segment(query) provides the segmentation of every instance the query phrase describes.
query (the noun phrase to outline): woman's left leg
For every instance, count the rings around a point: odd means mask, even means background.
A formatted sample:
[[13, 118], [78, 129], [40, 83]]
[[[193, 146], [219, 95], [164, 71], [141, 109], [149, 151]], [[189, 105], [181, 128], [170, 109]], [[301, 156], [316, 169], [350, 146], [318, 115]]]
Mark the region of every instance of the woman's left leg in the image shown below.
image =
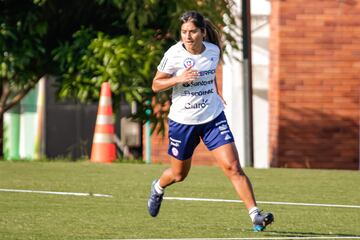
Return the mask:
[[244, 203], [248, 210], [256, 206], [256, 202], [253, 190], [251, 183], [249, 179], [244, 172], [240, 165], [239, 159], [236, 147], [234, 143], [229, 143], [216, 148], [211, 151], [216, 160], [219, 164], [222, 169], [231, 182], [240, 198]]
[[272, 213], [261, 214], [259, 210], [256, 205], [256, 201], [251, 183], [249, 179], [244, 172], [240, 165], [237, 151], [236, 147], [234, 143], [228, 143], [216, 148], [211, 151], [214, 156], [226, 175], [230, 180], [234, 187], [240, 198], [244, 203], [249, 212], [250, 217], [254, 225], [254, 231], [261, 231], [265, 230], [266, 226], [270, 224], [274, 221], [274, 217]]

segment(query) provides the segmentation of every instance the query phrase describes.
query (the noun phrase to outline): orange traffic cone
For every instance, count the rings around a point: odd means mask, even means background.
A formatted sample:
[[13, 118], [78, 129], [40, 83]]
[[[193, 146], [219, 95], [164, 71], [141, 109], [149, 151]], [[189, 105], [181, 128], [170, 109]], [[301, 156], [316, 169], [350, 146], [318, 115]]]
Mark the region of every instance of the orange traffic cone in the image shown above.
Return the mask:
[[93, 162], [106, 163], [110, 163], [116, 159], [116, 149], [114, 141], [114, 122], [112, 114], [112, 106], [111, 93], [110, 86], [108, 82], [104, 82], [101, 87], [101, 91], [99, 105], [97, 115], [91, 155], [90, 161]]

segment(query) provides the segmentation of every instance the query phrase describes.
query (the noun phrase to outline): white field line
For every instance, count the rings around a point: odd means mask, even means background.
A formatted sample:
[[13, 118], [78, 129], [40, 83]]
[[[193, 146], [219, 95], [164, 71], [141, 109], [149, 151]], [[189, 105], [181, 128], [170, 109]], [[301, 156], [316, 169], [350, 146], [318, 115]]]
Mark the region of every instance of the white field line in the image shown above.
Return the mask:
[[[305, 206], [324, 207], [328, 207], [347, 208], [360, 208], [360, 205], [348, 205], [330, 204], [310, 203], [305, 203], [285, 202], [275, 202], [261, 201], [257, 201], [257, 203], [265, 204], [280, 205], [286, 205]], [[169, 200], [191, 201], [197, 201], [216, 202], [223, 202], [236, 203], [240, 203], [243, 201], [239, 200], [235, 200], [217, 199], [197, 198], [174, 197], [173, 197], [164, 197], [164, 199]]]
[[264, 240], [262, 239], [271, 240], [281, 240], [306, 239], [360, 239], [360, 236], [306, 236], [302, 237], [255, 237], [235, 238], [175, 238], [151, 239], [103, 239], [106, 240]]
[[[280, 240], [303, 239], [360, 239], [360, 236], [316, 236], [312, 237], [263, 237], [253, 238], [255, 237], [249, 238], [176, 238], [172, 239], [168, 238], [160, 239], [130, 239], [133, 240], [166, 240], [164, 239], [173, 240], [222, 240], [220, 239], [229, 240], [260, 240], [264, 239], [271, 240]], [[0, 189], [0, 192], [6, 192], [29, 193], [47, 194], [58, 195], [85, 196], [104, 197], [113, 197], [112, 195], [104, 194], [88, 193], [68, 192], [46, 191], [31, 190], [11, 189]], [[258, 201], [259, 203], [268, 204], [290, 205], [311, 206], [337, 207], [356, 208], [360, 208], [360, 206], [352, 205], [321, 204], [301, 203], [277, 202], [272, 202]], [[164, 197], [164, 199], [171, 200], [196, 201], [219, 202], [243, 202], [239, 200], [216, 199], [196, 198], [188, 198], [168, 197]], [[109, 240], [121, 240], [119, 239], [106, 239]]]
[[[10, 189], [0, 189], [0, 192], [7, 192], [30, 193], [47, 194], [58, 195], [82, 196], [107, 197], [114, 197], [111, 195], [107, 194], [89, 193], [69, 192], [47, 191], [32, 190]], [[283, 205], [308, 206], [322, 207], [326, 207], [349, 208], [360, 208], [360, 205], [348, 205], [330, 204], [308, 203], [283, 202], [275, 202], [261, 201], [257, 201], [257, 202], [262, 204]], [[164, 197], [164, 199], [169, 200], [192, 201], [218, 202], [240, 203], [243, 201], [239, 200], [216, 199], [200, 198], [196, 198], [174, 197]]]
[[31, 190], [10, 189], [0, 189], [0, 192], [8, 192], [27, 193], [33, 193], [44, 194], [61, 195], [80, 196], [87, 196], [102, 197], [106, 197], [108, 198], [113, 196], [111, 195], [106, 194], [88, 193], [69, 192], [45, 191]]
[[302, 239], [360, 239], [360, 236], [318, 236], [314, 237], [260, 237], [232, 238], [152, 238], [126, 239], [119, 238], [113, 239], [102, 239], [105, 240], [258, 240], [262, 239], [271, 240], [281, 240]]

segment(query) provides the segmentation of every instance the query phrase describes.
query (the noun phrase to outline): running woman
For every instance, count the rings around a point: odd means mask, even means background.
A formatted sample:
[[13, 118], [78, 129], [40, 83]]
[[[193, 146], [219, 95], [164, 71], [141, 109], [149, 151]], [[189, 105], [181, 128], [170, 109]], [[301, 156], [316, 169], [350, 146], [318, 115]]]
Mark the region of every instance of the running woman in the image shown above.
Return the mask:
[[222, 55], [220, 43], [219, 33], [213, 24], [199, 13], [194, 11], [189, 11], [184, 13], [180, 19], [181, 25], [181, 41], [172, 46], [164, 55], [157, 69], [158, 70], [153, 80], [152, 88], [155, 93], [172, 88], [172, 102], [168, 118], [169, 130], [169, 140], [168, 153], [171, 159], [171, 167], [163, 172], [160, 178], [153, 181], [148, 202], [148, 211], [152, 217], [156, 217], [159, 212], [165, 188], [175, 183], [183, 181], [188, 174], [191, 167], [192, 156], [195, 149], [201, 139], [217, 161], [231, 182], [240, 198], [248, 210], [255, 231], [263, 231], [274, 219], [273, 214], [269, 213], [262, 214], [257, 207], [251, 183], [241, 167], [232, 132], [229, 128], [224, 112], [224, 101], [216, 86], [216, 68]]

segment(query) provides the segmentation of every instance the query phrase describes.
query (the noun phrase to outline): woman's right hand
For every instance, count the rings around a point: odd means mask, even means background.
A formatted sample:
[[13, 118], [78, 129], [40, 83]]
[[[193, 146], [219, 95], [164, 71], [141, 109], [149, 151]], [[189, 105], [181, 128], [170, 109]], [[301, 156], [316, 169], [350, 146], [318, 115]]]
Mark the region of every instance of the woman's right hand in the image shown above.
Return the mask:
[[199, 72], [197, 70], [193, 70], [192, 67], [190, 67], [186, 69], [185, 70], [182, 74], [177, 77], [178, 79], [177, 83], [189, 83], [196, 80], [199, 76]]
[[196, 80], [199, 76], [199, 72], [197, 70], [193, 70], [190, 66], [189, 68], [185, 69], [183, 73], [178, 76], [173, 76], [167, 73], [165, 73], [158, 71], [157, 72], [153, 80], [152, 87], [153, 92], [158, 92], [166, 90], [178, 84], [190, 83], [191, 82]]

